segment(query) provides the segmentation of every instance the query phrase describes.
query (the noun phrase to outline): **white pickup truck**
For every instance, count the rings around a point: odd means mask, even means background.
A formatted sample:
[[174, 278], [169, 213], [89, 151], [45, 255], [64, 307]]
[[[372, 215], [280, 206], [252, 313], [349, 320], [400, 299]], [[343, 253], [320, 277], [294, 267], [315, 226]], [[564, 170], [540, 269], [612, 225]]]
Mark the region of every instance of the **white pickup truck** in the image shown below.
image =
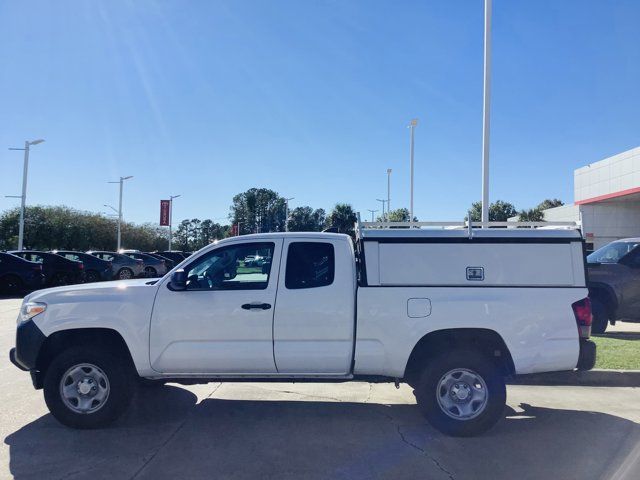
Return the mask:
[[[366, 228], [361, 223], [354, 243], [348, 235], [329, 233], [269, 233], [228, 238], [205, 247], [159, 280], [132, 280], [69, 286], [38, 291], [25, 297], [18, 319], [16, 346], [9, 354], [14, 365], [30, 372], [35, 388], [44, 388], [44, 398], [52, 414], [63, 424], [78, 428], [100, 427], [120, 416], [132, 398], [136, 381], [195, 383], [214, 381], [342, 381], [405, 382], [414, 388], [418, 406], [433, 426], [450, 435], [473, 435], [487, 430], [502, 416], [506, 400], [505, 377], [538, 372], [593, 368], [596, 348], [590, 340], [591, 312], [585, 280], [582, 237], [577, 229], [487, 229]], [[244, 259], [262, 257], [260, 265]]]

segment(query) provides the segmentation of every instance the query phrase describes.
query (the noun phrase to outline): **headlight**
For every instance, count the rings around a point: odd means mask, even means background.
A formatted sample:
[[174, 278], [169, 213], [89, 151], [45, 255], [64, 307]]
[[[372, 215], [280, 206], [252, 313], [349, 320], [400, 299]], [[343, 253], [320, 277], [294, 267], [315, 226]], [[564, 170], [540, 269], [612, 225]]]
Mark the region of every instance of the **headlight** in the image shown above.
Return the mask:
[[26, 322], [37, 315], [45, 311], [47, 306], [45, 303], [35, 302], [27, 302], [22, 305], [18, 321], [20, 323]]

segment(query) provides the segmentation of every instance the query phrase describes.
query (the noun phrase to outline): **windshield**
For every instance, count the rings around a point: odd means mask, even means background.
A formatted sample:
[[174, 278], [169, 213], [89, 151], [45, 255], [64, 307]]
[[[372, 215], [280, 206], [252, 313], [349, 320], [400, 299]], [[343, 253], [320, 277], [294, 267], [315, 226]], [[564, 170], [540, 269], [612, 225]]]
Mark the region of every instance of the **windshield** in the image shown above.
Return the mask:
[[587, 256], [587, 263], [617, 263], [621, 258], [634, 249], [640, 244], [640, 242], [613, 242], [604, 246]]

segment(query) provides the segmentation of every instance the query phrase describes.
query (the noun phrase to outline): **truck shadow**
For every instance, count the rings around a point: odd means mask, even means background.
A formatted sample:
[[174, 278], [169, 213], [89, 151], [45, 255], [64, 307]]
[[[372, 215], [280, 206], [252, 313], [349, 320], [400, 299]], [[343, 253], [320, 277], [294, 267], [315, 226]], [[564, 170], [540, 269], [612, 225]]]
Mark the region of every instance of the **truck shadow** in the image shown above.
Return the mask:
[[76, 431], [61, 426], [47, 414], [4, 438], [10, 450], [10, 470], [15, 478], [259, 478], [480, 478], [484, 479], [539, 478], [634, 478], [640, 470], [640, 426], [632, 421], [603, 413], [542, 408], [525, 404], [505, 410], [505, 418], [487, 434], [474, 438], [454, 438], [443, 436], [425, 423], [415, 406], [323, 401], [274, 401], [206, 399], [198, 403], [193, 392], [174, 386], [165, 386], [141, 393], [130, 411], [114, 427], [91, 431]]

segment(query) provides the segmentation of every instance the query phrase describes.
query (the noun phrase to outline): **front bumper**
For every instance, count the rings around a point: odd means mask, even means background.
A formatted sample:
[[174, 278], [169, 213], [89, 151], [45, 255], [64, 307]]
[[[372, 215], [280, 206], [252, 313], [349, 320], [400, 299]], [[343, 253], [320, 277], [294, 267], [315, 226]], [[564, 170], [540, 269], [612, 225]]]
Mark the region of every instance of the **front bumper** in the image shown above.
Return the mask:
[[18, 325], [16, 333], [16, 347], [10, 350], [10, 361], [19, 368], [28, 371], [36, 369], [37, 359], [46, 338], [46, 337], [33, 321], [30, 320]]
[[578, 362], [576, 368], [579, 370], [590, 370], [594, 368], [596, 360], [596, 345], [593, 341], [586, 339], [580, 338], [580, 346]]

